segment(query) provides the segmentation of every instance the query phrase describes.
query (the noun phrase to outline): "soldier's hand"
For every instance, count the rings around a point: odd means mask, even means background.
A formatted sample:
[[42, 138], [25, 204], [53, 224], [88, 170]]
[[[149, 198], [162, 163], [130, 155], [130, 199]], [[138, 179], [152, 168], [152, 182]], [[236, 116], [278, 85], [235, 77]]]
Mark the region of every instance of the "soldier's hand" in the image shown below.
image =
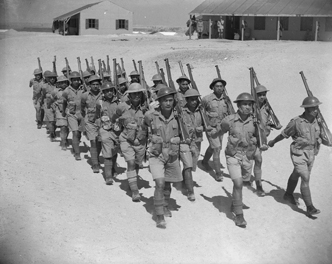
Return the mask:
[[266, 151], [269, 147], [269, 146], [265, 144], [259, 148], [261, 149], [259, 150]]
[[268, 146], [272, 148], [272, 146], [273, 148], [275, 144], [274, 140], [270, 140], [268, 143]]
[[196, 127], [195, 129], [197, 133], [202, 133], [204, 129], [203, 126], [198, 126], [200, 127]]

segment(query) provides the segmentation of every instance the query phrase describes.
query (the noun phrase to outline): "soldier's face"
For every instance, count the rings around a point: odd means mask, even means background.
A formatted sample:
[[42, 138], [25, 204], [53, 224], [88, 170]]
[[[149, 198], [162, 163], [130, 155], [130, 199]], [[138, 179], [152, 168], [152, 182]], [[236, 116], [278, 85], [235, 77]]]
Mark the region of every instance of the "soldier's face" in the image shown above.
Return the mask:
[[215, 83], [215, 84], [213, 88], [213, 90], [216, 95], [216, 96], [220, 97], [224, 91], [224, 86], [222, 82], [219, 82]]
[[88, 80], [90, 76], [89, 77], [85, 77], [84, 80], [85, 83], [88, 84]]
[[266, 96], [267, 92], [259, 92], [261, 93], [257, 93], [257, 96], [260, 103], [264, 103], [266, 100]]
[[305, 112], [311, 116], [315, 118], [317, 117], [318, 111], [318, 106], [314, 106], [316, 107], [311, 107], [305, 108]]
[[195, 109], [197, 107], [198, 103], [198, 97], [196, 96], [192, 96], [194, 97], [188, 97], [187, 99], [187, 103], [189, 108], [193, 108]]
[[157, 86], [158, 84], [162, 84], [162, 81], [160, 80], [156, 80], [158, 81], [153, 81], [154, 85]]
[[62, 89], [64, 89], [68, 86], [67, 81], [65, 81], [57, 83], [57, 86]]
[[132, 92], [134, 93], [129, 93], [129, 97], [131, 101], [133, 104], [137, 104], [141, 101], [142, 93], [143, 92]]
[[183, 80], [179, 83], [179, 87], [182, 92], [186, 92], [189, 88], [189, 82], [187, 80]]
[[131, 82], [134, 83], [139, 83], [140, 82], [139, 77], [140, 76], [131, 76]]
[[79, 87], [80, 83], [80, 78], [72, 78], [71, 81], [71, 86], [76, 89], [77, 88]]
[[108, 90], [103, 90], [103, 94], [106, 99], [112, 99], [114, 95], [114, 89], [106, 89]]
[[120, 87], [120, 92], [123, 94], [127, 89], [126, 83], [122, 83], [121, 85], [120, 83], [119, 89]]
[[36, 76], [35, 74], [35, 78], [37, 81], [41, 80], [42, 76], [42, 74], [37, 74]]
[[238, 104], [238, 108], [239, 112], [245, 115], [249, 115], [252, 111], [252, 102], [250, 101], [240, 101]]
[[56, 82], [56, 77], [51, 77], [50, 76], [49, 81], [51, 84], [55, 84]]
[[160, 108], [165, 111], [169, 111], [173, 108], [174, 102], [174, 96], [172, 95], [168, 95], [159, 99], [160, 104]]
[[100, 85], [99, 81], [94, 81], [90, 83], [91, 91], [94, 92], [98, 92], [100, 89]]

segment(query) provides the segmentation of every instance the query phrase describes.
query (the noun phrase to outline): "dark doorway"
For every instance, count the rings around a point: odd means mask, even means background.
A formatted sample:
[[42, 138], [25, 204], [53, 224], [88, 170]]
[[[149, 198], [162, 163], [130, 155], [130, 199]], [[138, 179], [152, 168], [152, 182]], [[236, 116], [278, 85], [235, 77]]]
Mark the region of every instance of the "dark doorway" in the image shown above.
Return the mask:
[[236, 33], [240, 34], [240, 17], [238, 16], [228, 16], [226, 17], [225, 26], [225, 38], [228, 39], [234, 39], [234, 34]]

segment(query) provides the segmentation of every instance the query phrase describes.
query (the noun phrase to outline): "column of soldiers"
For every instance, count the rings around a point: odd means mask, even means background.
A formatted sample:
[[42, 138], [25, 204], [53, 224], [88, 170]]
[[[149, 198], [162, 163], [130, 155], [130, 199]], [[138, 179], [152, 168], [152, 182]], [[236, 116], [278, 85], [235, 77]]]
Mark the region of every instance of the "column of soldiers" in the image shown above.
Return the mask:
[[[182, 182], [189, 201], [195, 201], [194, 186], [192, 172], [196, 171], [204, 132], [209, 142], [209, 146], [206, 150], [202, 162], [203, 169], [214, 173], [216, 181], [223, 181], [223, 166], [220, 161], [220, 156], [224, 134], [228, 134], [227, 144], [225, 148], [226, 164], [233, 185], [231, 210], [234, 214], [234, 221], [237, 226], [243, 227], [247, 225], [243, 212], [243, 198], [242, 189], [244, 185], [251, 185], [251, 173], [254, 172], [257, 196], [265, 196], [262, 184], [262, 152], [285, 138], [292, 137], [291, 154], [294, 170], [289, 178], [284, 198], [290, 204], [299, 205], [293, 194], [300, 177], [301, 179], [301, 193], [306, 206], [308, 216], [319, 214], [320, 210], [314, 207], [309, 186], [310, 174], [321, 144], [331, 146], [331, 136], [329, 130], [323, 127], [318, 106], [322, 103], [315, 97], [311, 95], [303, 100], [304, 113], [292, 119], [276, 138], [262, 144], [258, 134], [257, 125], [263, 128], [264, 138], [268, 136], [272, 128], [280, 129], [281, 125], [273, 122], [273, 111], [268, 103], [266, 95], [268, 91], [263, 85], [257, 85], [254, 90], [256, 94], [241, 92], [236, 99], [237, 111], [230, 109], [231, 102], [226, 92], [226, 81], [221, 78], [214, 78], [209, 86], [213, 93], [202, 98], [198, 90], [194, 88], [193, 80], [184, 75], [177, 78], [178, 90], [171, 86], [171, 78], [168, 85], [160, 72], [152, 77], [153, 84], [152, 88], [146, 88], [142, 76], [142, 72], [134, 71], [129, 74], [131, 80], [127, 81], [125, 71], [116, 72], [116, 80], [111, 80], [110, 72], [98, 75], [93, 67], [81, 74], [66, 66], [62, 71], [63, 75], [59, 76], [54, 72], [37, 69], [34, 72], [35, 78], [30, 81], [33, 91], [33, 103], [36, 110], [36, 120], [38, 130], [45, 124], [51, 141], [54, 141], [56, 128], [60, 129], [61, 149], [65, 151], [68, 146], [68, 133], [72, 132], [72, 150], [75, 160], [81, 160], [79, 144], [83, 132], [90, 142], [90, 153], [93, 173], [97, 173], [101, 170], [99, 159], [100, 151], [104, 158], [104, 177], [107, 185], [112, 185], [116, 172], [118, 153], [123, 156], [127, 164], [127, 178], [133, 201], [138, 203], [141, 199], [137, 182], [138, 171], [143, 168], [143, 162], [148, 156], [150, 172], [155, 183], [154, 202], [157, 228], [166, 228], [165, 217], [172, 217], [169, 204], [173, 183]], [[253, 110], [255, 103], [262, 119], [257, 120]], [[211, 156], [213, 167], [209, 163]]]

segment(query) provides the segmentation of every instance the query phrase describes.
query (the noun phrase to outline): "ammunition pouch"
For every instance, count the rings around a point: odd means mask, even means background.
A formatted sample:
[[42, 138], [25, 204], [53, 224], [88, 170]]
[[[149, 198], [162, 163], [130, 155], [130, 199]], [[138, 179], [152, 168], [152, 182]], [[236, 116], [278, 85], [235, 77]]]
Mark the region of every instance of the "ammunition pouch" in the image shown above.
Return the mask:
[[131, 122], [126, 125], [127, 134], [127, 138], [129, 141], [134, 142], [136, 138], [137, 130], [138, 126], [137, 126], [136, 122]]
[[69, 113], [73, 115], [77, 114], [76, 113], [76, 103], [73, 101], [69, 101], [67, 107]]
[[112, 129], [113, 126], [111, 122], [109, 117], [107, 116], [102, 116], [100, 120], [101, 120], [101, 127], [104, 129], [108, 131]]
[[87, 115], [88, 121], [94, 123], [96, 119], [96, 110], [93, 106], [93, 108], [88, 108], [87, 113]]
[[163, 141], [161, 137], [156, 135], [152, 135], [151, 142], [150, 152], [154, 155], [158, 157], [162, 152], [163, 146]]

